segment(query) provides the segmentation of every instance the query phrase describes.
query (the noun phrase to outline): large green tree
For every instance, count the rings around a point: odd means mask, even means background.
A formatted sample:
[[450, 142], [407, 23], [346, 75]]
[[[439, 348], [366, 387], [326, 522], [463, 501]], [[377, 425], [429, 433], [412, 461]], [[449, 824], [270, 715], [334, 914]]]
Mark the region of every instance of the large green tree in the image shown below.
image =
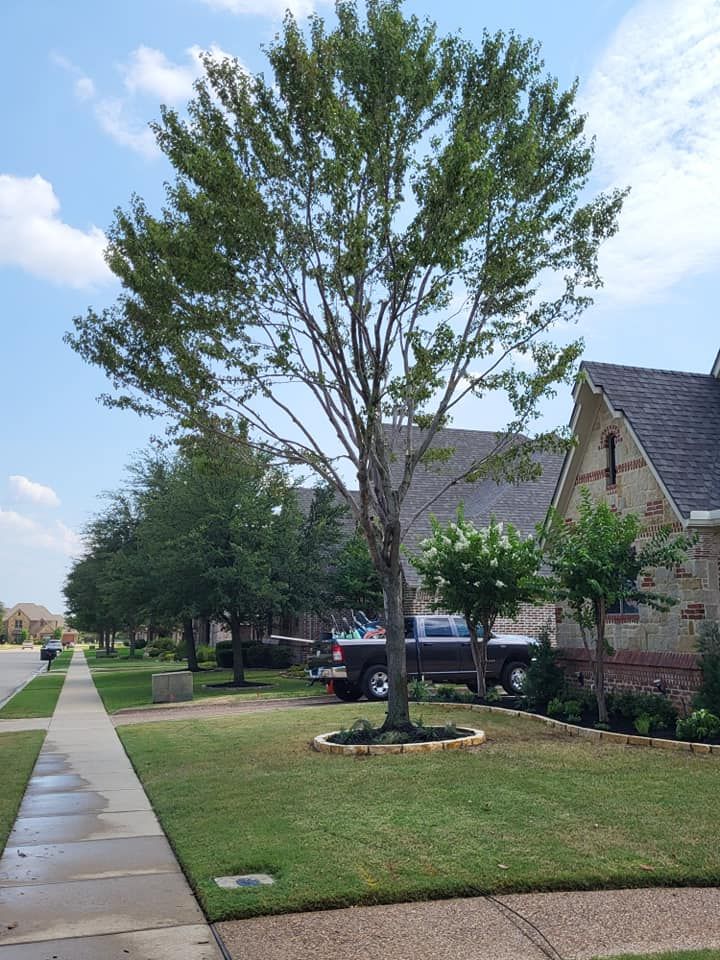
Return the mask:
[[440, 37], [434, 25], [403, 13], [401, 0], [368, 0], [364, 18], [349, 0], [336, 3], [337, 24], [330, 30], [315, 16], [304, 34], [290, 14], [268, 53], [270, 75], [251, 76], [237, 61], [209, 59], [186, 118], [166, 108], [154, 131], [177, 176], [158, 215], [136, 196], [109, 230], [108, 262], [124, 287], [114, 307], [78, 318], [69, 342], [86, 359], [103, 367], [120, 391], [110, 402], [171, 416], [211, 435], [236, 437], [238, 420], [249, 423], [251, 443], [290, 462], [307, 464], [341, 493], [363, 533], [383, 586], [390, 688], [386, 728], [409, 725], [400, 561], [403, 507], [417, 466], [450, 453], [430, 446], [464, 398], [502, 391], [515, 411], [492, 452], [447, 477], [447, 484], [484, 475], [518, 477], [536, 472], [532, 451], [557, 443], [554, 433], [521, 443], [543, 398], [568, 376], [581, 348], [577, 342], [561, 346], [543, 334], [559, 322], [577, 319], [598, 284], [597, 247], [615, 231], [623, 194], [587, 195], [594, 150], [575, 107], [576, 85], [564, 91], [545, 71], [537, 45], [512, 34], [485, 34], [478, 48], [459, 36]]
[[[578, 516], [567, 522], [556, 513], [551, 513], [545, 536], [547, 556], [555, 578], [556, 597], [565, 602], [578, 626], [592, 662], [599, 721], [605, 723], [608, 719], [605, 685], [605, 657], [610, 649], [606, 639], [607, 611], [622, 601], [647, 605], [656, 610], [666, 610], [677, 603], [677, 598], [654, 590], [639, 589], [640, 576], [651, 574], [658, 567], [672, 568], [682, 563], [693, 540], [685, 535], [674, 535], [669, 525], [647, 536], [639, 517], [632, 513], [620, 515], [604, 499], [594, 502], [589, 490], [585, 487], [580, 490]], [[588, 643], [587, 630], [593, 631], [593, 644]]]

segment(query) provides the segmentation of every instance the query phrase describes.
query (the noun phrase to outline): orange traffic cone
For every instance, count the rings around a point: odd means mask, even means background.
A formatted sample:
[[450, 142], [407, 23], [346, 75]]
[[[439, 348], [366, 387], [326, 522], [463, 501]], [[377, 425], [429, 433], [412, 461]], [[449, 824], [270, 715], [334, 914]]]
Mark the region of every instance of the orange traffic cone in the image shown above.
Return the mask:
[[332, 679], [327, 682], [326, 687], [326, 692], [331, 695], [335, 694], [334, 693], [334, 682]]

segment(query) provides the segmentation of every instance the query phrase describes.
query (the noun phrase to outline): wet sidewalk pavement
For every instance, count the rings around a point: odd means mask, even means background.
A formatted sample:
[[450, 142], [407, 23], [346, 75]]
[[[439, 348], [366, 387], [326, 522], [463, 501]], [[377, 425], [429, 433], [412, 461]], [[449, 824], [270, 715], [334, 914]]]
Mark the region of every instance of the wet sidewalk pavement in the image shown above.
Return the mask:
[[98, 696], [82, 653], [75, 653], [48, 732], [0, 864], [0, 960], [133, 960], [182, 958], [186, 960], [222, 960], [220, 952]]

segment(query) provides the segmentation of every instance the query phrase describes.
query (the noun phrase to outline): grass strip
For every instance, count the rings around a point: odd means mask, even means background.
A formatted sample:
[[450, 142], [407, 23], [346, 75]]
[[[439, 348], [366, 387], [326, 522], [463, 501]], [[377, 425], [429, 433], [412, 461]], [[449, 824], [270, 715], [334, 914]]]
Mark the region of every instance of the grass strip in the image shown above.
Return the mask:
[[50, 671], [39, 674], [33, 679], [8, 702], [0, 711], [0, 720], [45, 717], [49, 717], [53, 714], [59, 695], [64, 683], [71, 654], [64, 653], [54, 661]]
[[[152, 703], [152, 674], [186, 669], [184, 663], [163, 663], [138, 657], [137, 659], [95, 660], [88, 655], [88, 662], [99, 694], [108, 713], [126, 708], [147, 706]], [[264, 684], [263, 688], [248, 688], [237, 690], [226, 688], [210, 688], [208, 684], [228, 682], [232, 679], [232, 670], [207, 669], [193, 674], [194, 700], [201, 700], [222, 697], [249, 699], [306, 696], [317, 696], [325, 693], [325, 688], [317, 685], [310, 687], [304, 678], [289, 678], [281, 676], [281, 671], [261, 669], [246, 670], [246, 679], [255, 683]]]
[[[118, 730], [166, 831], [211, 921], [256, 915], [491, 893], [660, 885], [706, 885], [720, 882], [720, 849], [706, 839], [716, 835], [719, 758], [587, 742], [514, 718], [424, 704], [413, 713], [424, 722], [482, 725], [490, 741], [479, 749], [410, 755], [347, 757], [311, 751], [311, 737], [337, 726], [349, 726], [360, 711], [376, 724], [383, 716], [382, 704], [361, 704], [328, 711], [320, 709], [123, 727]], [[230, 891], [219, 890], [212, 878], [248, 872], [268, 872], [277, 878], [274, 886]]]
[[44, 731], [26, 731], [28, 732], [0, 733], [0, 771], [2, 771], [2, 790], [0, 790], [0, 854], [4, 848], [12, 828], [29, 778], [45, 736]]
[[675, 951], [640, 955], [636, 954], [616, 955], [611, 958], [596, 958], [596, 960], [720, 960], [720, 950], [712, 949], [706, 949], [697, 951]]

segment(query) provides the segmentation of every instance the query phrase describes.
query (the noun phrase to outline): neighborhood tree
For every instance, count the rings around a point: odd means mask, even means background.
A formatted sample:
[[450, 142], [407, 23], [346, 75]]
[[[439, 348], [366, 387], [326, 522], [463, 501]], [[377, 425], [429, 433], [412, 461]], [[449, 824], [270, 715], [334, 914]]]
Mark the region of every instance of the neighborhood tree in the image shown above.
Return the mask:
[[[671, 596], [639, 588], [639, 580], [659, 567], [673, 568], [682, 563], [693, 540], [685, 535], [672, 536], [671, 527], [664, 527], [646, 538], [639, 516], [631, 513], [621, 516], [604, 500], [594, 503], [588, 488], [580, 489], [578, 517], [567, 522], [556, 513], [552, 514], [546, 533], [547, 556], [556, 580], [556, 596], [565, 603], [579, 626], [584, 644], [592, 661], [599, 722], [606, 723], [608, 719], [605, 689], [605, 655], [611, 651], [605, 637], [608, 611], [625, 601], [635, 604], [646, 604], [658, 610], [667, 610], [678, 601]], [[595, 631], [592, 647], [587, 638], [587, 630]]]
[[220, 437], [237, 438], [240, 421], [250, 428], [244, 440], [291, 464], [308, 465], [344, 498], [365, 538], [383, 589], [389, 680], [387, 730], [409, 726], [400, 549], [408, 525], [432, 503], [418, 504], [403, 523], [403, 508], [415, 471], [452, 452], [432, 445], [463, 399], [502, 391], [514, 412], [492, 451], [446, 481], [536, 476], [535, 450], [558, 446], [554, 432], [520, 440], [530, 430], [540, 401], [570, 375], [581, 345], [544, 336], [556, 323], [576, 320], [598, 285], [597, 254], [601, 241], [613, 234], [624, 194], [587, 195], [594, 150], [575, 107], [576, 85], [564, 90], [545, 71], [537, 45], [511, 34], [486, 34], [478, 48], [459, 36], [439, 36], [434, 24], [403, 14], [401, 0], [368, 0], [363, 18], [355, 2], [342, 0], [333, 30], [313, 16], [305, 35], [290, 14], [268, 51], [269, 75], [251, 76], [237, 60], [205, 58], [206, 73], [185, 116], [165, 107], [154, 132], [176, 175], [159, 214], [135, 197], [110, 228], [107, 261], [124, 286], [115, 306], [77, 318], [68, 342], [87, 360], [104, 368], [119, 392], [106, 400]]
[[512, 524], [497, 523], [493, 518], [486, 529], [477, 529], [459, 509], [457, 519], [444, 526], [431, 517], [432, 535], [420, 542], [421, 553], [411, 560], [421, 576], [422, 587], [435, 595], [435, 609], [461, 614], [467, 622], [476, 672], [476, 686], [478, 694], [484, 697], [486, 692], [487, 643], [498, 616], [516, 618], [521, 604], [536, 602], [544, 595], [545, 587], [538, 573], [541, 560], [540, 550], [532, 537], [523, 538]]

